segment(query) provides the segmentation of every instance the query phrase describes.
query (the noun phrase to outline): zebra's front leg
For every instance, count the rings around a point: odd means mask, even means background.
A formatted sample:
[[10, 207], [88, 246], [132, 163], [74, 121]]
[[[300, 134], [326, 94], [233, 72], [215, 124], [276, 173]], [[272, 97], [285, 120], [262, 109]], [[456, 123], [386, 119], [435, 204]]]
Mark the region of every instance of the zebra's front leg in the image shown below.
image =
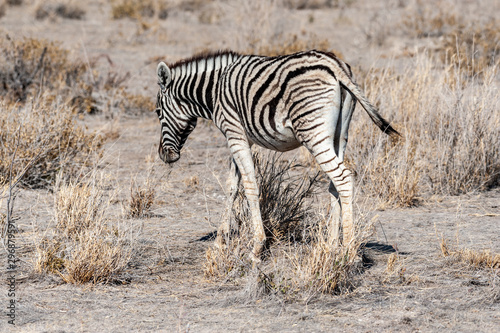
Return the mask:
[[229, 146], [233, 155], [234, 161], [240, 173], [245, 195], [248, 201], [253, 232], [253, 241], [252, 260], [254, 264], [260, 262], [260, 257], [266, 238], [260, 210], [259, 199], [259, 190], [255, 175], [255, 169], [249, 144], [241, 140], [234, 140], [228, 139]]
[[239, 185], [241, 180], [241, 175], [234, 159], [231, 156], [230, 163], [230, 170], [227, 181], [227, 185], [228, 193], [225, 212], [222, 218], [222, 223], [219, 229], [218, 233], [218, 237], [222, 237], [225, 236], [227, 241], [233, 231], [237, 231], [240, 227], [235, 223], [233, 211], [234, 203], [236, 199], [238, 192]]

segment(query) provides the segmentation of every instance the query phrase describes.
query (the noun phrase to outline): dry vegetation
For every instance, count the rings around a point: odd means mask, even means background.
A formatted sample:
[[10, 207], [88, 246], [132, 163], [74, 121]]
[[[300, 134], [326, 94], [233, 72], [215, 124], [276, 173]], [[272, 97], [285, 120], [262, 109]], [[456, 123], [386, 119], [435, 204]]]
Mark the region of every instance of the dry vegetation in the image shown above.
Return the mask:
[[[121, 136], [117, 131], [106, 135], [85, 128], [98, 117], [119, 121], [121, 116], [136, 117], [154, 109], [154, 96], [138, 95], [137, 73], [119, 70], [99, 45], [91, 57], [78, 57], [60, 43], [33, 37], [11, 38], [2, 31], [0, 61], [0, 226], [5, 237], [6, 220], [32, 219], [32, 233], [19, 229], [28, 250], [22, 254], [31, 276], [43, 277], [70, 284], [126, 283], [136, 278], [138, 288], [150, 289], [152, 280], [163, 289], [203, 281], [209, 290], [239, 287], [247, 299], [261, 301], [271, 294], [282, 303], [307, 303], [324, 295], [349, 295], [338, 302], [364, 301], [356, 289], [364, 284], [366, 297], [379, 297], [377, 304], [406, 295], [405, 305], [423, 300], [406, 292], [416, 284], [415, 294], [440, 288], [438, 278], [452, 270], [458, 276], [483, 273], [493, 295], [486, 302], [499, 303], [498, 278], [500, 255], [493, 250], [453, 245], [443, 237], [439, 250], [434, 242], [423, 267], [412, 258], [421, 248], [405, 254], [385, 240], [390, 251], [370, 260], [382, 262], [383, 270], [370, 276], [368, 243], [373, 240], [374, 221], [366, 211], [404, 207], [406, 213], [445, 197], [487, 191], [500, 185], [500, 75], [499, 71], [500, 29], [494, 20], [473, 21], [446, 3], [424, 5], [422, 1], [397, 1], [395, 6], [409, 9], [400, 21], [383, 22], [378, 17], [379, 30], [362, 27], [355, 32], [365, 32], [366, 43], [378, 47], [389, 45], [390, 38], [403, 33], [413, 43], [424, 46], [393, 56], [382, 55], [384, 66], [361, 67], [334, 49], [338, 44], [317, 29], [294, 29], [287, 17], [292, 12], [307, 12], [309, 24], [313, 24], [320, 10], [345, 9], [358, 4], [351, 0], [202, 1], [113, 0], [105, 3], [107, 19], [120, 28], [131, 22], [138, 35], [150, 30], [138, 44], [163, 41], [159, 35], [170, 33], [169, 18], [200, 24], [200, 29], [217, 26], [225, 32], [219, 38], [176, 50], [178, 40], [165, 42], [168, 55], [210, 48], [231, 48], [239, 52], [274, 56], [314, 48], [333, 52], [352, 65], [355, 78], [371, 100], [402, 135], [399, 140], [384, 136], [367, 118], [358, 105], [351, 127], [346, 159], [355, 174], [356, 236], [351, 252], [327, 242], [328, 207], [317, 198], [327, 196], [327, 185], [315, 162], [303, 150], [295, 160], [273, 155], [256, 154], [256, 169], [261, 196], [260, 201], [267, 240], [261, 264], [253, 268], [249, 255], [252, 241], [247, 203], [241, 191], [233, 208], [233, 218], [239, 230], [219, 244], [179, 243], [199, 236], [199, 229], [186, 236], [180, 226], [190, 218], [202, 220], [204, 212], [193, 198], [202, 191], [210, 229], [221, 219], [210, 215], [223, 202], [214, 195], [223, 191], [207, 187], [209, 176], [190, 172], [208, 169], [223, 187], [213, 164], [222, 164], [218, 154], [212, 151], [197, 155], [198, 160], [183, 164], [179, 182], [154, 174], [151, 164], [143, 177], [130, 175], [129, 164], [144, 171], [143, 162], [132, 161], [125, 155], [119, 163], [103, 161], [105, 144]], [[89, 19], [88, 4], [70, 0], [25, 2], [17, 0], [0, 1], [0, 17], [7, 15], [12, 6], [25, 6], [28, 14], [39, 23]], [[12, 182], [24, 190], [13, 193], [13, 201], [20, 192], [49, 197], [50, 222], [42, 224], [34, 217], [7, 214], [6, 204]], [[155, 231], [167, 225], [158, 239], [153, 234], [143, 237], [134, 231], [137, 221]], [[166, 298], [193, 299], [201, 293], [173, 290]], [[215, 128], [204, 123], [196, 129], [215, 136]], [[185, 159], [192, 157], [195, 143], [187, 141]], [[104, 47], [126, 42], [108, 39]], [[181, 331], [182, 303], [177, 317]], [[150, 59], [164, 57], [146, 51]], [[417, 231], [425, 234], [426, 220]], [[435, 303], [432, 297], [422, 307]], [[194, 14], [181, 17], [182, 11]], [[21, 214], [31, 214], [30, 207]], [[415, 272], [422, 267], [429, 272]], [[117, 32], [113, 38], [123, 39]], [[127, 46], [127, 52], [137, 45]]]
[[494, 270], [500, 268], [500, 254], [492, 253], [491, 250], [478, 250], [467, 248], [460, 248], [458, 249], [450, 248], [448, 241], [442, 238], [440, 245], [441, 250], [443, 257], [450, 257], [454, 261], [465, 265], [471, 268], [489, 269]]
[[79, 20], [83, 19], [85, 15], [85, 11], [81, 5], [80, 1], [68, 0], [51, 0], [49, 1], [41, 1], [36, 5], [35, 12], [35, 18], [40, 20], [45, 19], [49, 19], [53, 20], [58, 17], [69, 19], [75, 19]]
[[133, 244], [129, 243], [130, 237], [129, 233], [110, 223], [105, 216], [106, 211], [109, 207], [111, 200], [103, 191], [105, 179], [100, 178], [94, 173], [87, 178], [77, 183], [67, 183], [60, 178], [54, 189], [55, 205], [54, 217], [55, 225], [51, 231], [45, 230], [43, 238], [36, 240], [34, 270], [40, 273], [54, 273], [68, 283], [105, 283], [123, 280], [120, 274], [131, 259]]
[[250, 215], [241, 189], [234, 208], [235, 224], [240, 228], [237, 233], [209, 248], [206, 253], [205, 276], [220, 280], [240, 281], [242, 277], [248, 275], [247, 292], [255, 297], [267, 293], [278, 294], [290, 299], [306, 294], [310, 297], [318, 293], [340, 293], [351, 289], [353, 275], [358, 272], [360, 262], [357, 258], [357, 252], [370, 234], [371, 226], [360, 219], [357, 224], [357, 232], [355, 244], [350, 248], [356, 253], [349, 253], [346, 247], [337, 247], [327, 241], [328, 230], [325, 215], [313, 211], [318, 208], [313, 204], [319, 173], [310, 175], [306, 167], [281, 159], [277, 153], [264, 157], [256, 152], [254, 158], [260, 194], [259, 200], [267, 238], [265, 258], [262, 265], [252, 270], [249, 255], [251, 244]]

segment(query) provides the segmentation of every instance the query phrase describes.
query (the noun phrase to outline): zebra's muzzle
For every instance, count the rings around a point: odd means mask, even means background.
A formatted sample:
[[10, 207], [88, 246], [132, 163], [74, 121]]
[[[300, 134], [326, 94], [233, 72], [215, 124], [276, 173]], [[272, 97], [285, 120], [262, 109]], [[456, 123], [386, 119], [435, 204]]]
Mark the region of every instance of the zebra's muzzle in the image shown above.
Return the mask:
[[164, 148], [160, 143], [158, 153], [159, 151], [159, 156], [163, 162], [167, 163], [168, 164], [176, 162], [180, 157], [180, 153], [176, 151], [172, 148], [171, 147], [165, 148]]

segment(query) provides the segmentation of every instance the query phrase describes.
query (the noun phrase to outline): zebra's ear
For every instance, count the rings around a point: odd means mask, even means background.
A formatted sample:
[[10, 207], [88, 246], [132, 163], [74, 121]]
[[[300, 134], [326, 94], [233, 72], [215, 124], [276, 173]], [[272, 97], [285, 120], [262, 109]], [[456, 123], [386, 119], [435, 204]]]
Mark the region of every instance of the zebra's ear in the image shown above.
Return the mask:
[[169, 84], [171, 80], [171, 72], [169, 68], [164, 62], [160, 62], [157, 67], [158, 83], [163, 91], [164, 90], [165, 90]]

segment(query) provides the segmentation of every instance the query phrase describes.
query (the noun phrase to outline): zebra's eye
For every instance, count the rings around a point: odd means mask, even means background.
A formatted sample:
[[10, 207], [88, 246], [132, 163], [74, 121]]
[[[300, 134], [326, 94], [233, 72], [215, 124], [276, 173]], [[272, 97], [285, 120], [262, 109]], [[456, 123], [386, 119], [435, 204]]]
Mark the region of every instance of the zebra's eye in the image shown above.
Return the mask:
[[155, 110], [158, 117], [160, 117], [161, 113], [161, 108], [156, 108]]

